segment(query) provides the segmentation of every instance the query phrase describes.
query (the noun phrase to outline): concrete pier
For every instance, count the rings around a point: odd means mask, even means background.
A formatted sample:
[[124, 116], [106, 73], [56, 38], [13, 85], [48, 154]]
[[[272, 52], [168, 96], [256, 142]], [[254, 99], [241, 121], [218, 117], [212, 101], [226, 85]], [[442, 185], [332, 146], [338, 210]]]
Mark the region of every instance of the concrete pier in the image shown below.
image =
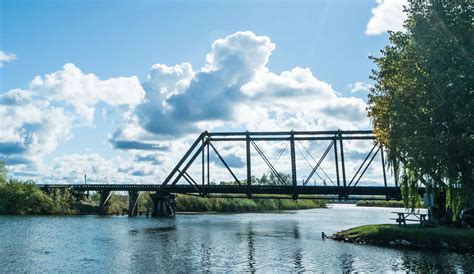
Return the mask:
[[100, 214], [105, 215], [106, 213], [107, 207], [107, 203], [110, 197], [111, 193], [111, 191], [107, 190], [102, 190], [100, 191], [99, 192], [100, 196], [99, 209]]
[[174, 194], [158, 192], [158, 190], [156, 193], [150, 196], [150, 197], [152, 201], [152, 216], [156, 217], [158, 216], [165, 217], [174, 216], [175, 214], [175, 208], [176, 202], [175, 198], [176, 196]]
[[128, 216], [131, 217], [137, 216], [138, 210], [138, 198], [140, 194], [140, 192], [135, 190], [130, 190], [129, 192], [128, 190], [129, 196], [129, 201], [128, 212]]

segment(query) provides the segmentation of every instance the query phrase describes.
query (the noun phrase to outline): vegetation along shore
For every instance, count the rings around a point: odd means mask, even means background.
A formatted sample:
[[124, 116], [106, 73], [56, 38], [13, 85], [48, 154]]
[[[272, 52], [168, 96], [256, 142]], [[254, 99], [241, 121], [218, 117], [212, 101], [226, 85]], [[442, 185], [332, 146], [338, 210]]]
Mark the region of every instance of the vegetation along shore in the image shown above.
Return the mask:
[[[99, 195], [96, 193], [91, 194], [89, 198], [79, 200], [68, 190], [63, 191], [55, 190], [48, 194], [40, 190], [33, 181], [22, 181], [15, 179], [6, 177], [6, 172], [0, 178], [0, 214], [21, 215], [63, 215], [86, 214], [95, 214], [99, 212]], [[224, 212], [228, 213], [247, 212], [258, 212], [320, 208], [326, 207], [326, 202], [319, 200], [301, 200], [297, 201], [285, 199], [258, 199], [236, 198], [205, 198], [183, 195], [178, 195], [176, 201], [176, 212]], [[113, 193], [110, 198], [105, 209], [102, 213], [107, 214], [121, 214], [125, 213], [128, 207], [128, 197]], [[146, 212], [150, 205], [149, 197], [150, 193], [142, 193], [139, 198], [138, 205], [139, 212]]]
[[412, 224], [405, 227], [394, 224], [381, 224], [377, 225], [365, 225], [341, 231], [334, 234], [330, 238], [337, 241], [361, 244], [369, 244], [388, 247], [405, 248], [433, 250], [446, 250], [464, 252], [474, 252], [474, 230], [468, 229], [441, 227], [421, 227], [417, 224]]

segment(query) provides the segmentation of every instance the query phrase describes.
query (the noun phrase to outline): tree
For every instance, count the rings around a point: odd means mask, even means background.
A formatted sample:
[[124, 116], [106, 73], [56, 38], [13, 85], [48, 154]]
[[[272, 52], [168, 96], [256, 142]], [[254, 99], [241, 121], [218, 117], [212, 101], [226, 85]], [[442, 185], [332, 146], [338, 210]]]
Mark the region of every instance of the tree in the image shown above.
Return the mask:
[[470, 1], [417, 1], [411, 0], [405, 10], [409, 16], [404, 24], [406, 32], [389, 32], [389, 44], [381, 52], [381, 57], [370, 57], [378, 67], [370, 76], [376, 83], [369, 93], [368, 108], [378, 141], [386, 147], [389, 153], [389, 162], [394, 166], [395, 176], [400, 177], [401, 185], [412, 192], [421, 183], [435, 193], [435, 201], [443, 210], [445, 205], [455, 211], [468, 204], [468, 196], [470, 206], [474, 206], [474, 181], [473, 166], [474, 144], [473, 118], [474, 100], [474, 66], [473, 45], [474, 37], [472, 21], [473, 7]]
[[5, 184], [7, 180], [8, 172], [7, 174], [7, 169], [5, 163], [2, 161], [0, 161], [0, 184]]

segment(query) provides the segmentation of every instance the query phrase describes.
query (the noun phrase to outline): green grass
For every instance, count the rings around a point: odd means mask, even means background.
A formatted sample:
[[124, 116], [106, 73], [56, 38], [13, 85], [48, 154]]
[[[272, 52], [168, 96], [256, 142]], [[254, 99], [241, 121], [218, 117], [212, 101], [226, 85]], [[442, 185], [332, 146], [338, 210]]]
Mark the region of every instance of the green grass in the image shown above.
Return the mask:
[[326, 207], [326, 202], [318, 200], [298, 200], [298, 201], [283, 199], [258, 199], [236, 198], [203, 198], [185, 195], [178, 195], [176, 209], [177, 212], [225, 212], [229, 213], [244, 212], [263, 212], [267, 211], [290, 210], [320, 208]]
[[442, 227], [428, 228], [423, 228], [416, 224], [409, 225], [400, 227], [396, 224], [382, 224], [380, 225], [366, 225], [353, 228], [339, 232], [334, 235], [336, 239], [340, 239], [350, 241], [357, 239], [368, 240], [376, 243], [387, 244], [391, 241], [404, 239], [417, 245], [432, 246], [432, 247], [444, 242], [450, 245], [456, 246], [466, 244], [474, 246], [474, 229], [462, 229]]
[[394, 201], [374, 200], [359, 200], [361, 201], [357, 201], [356, 206], [371, 207], [397, 207], [401, 208], [405, 207], [405, 205], [403, 201]]

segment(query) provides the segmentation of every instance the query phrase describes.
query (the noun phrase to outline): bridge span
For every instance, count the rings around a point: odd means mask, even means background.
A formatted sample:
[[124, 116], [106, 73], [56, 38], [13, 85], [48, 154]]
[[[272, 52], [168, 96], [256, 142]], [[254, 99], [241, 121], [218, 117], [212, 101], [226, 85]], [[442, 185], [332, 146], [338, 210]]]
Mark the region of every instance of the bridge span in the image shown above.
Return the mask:
[[[386, 165], [383, 147], [375, 141], [375, 136], [371, 130], [356, 130], [346, 131], [339, 130], [335, 131], [304, 131], [268, 132], [202, 132], [162, 183], [152, 184], [44, 184], [38, 186], [46, 191], [59, 188], [70, 188], [75, 193], [80, 194], [89, 191], [98, 191], [101, 195], [100, 206], [105, 207], [112, 191], [127, 191], [129, 195], [129, 216], [136, 216], [138, 197], [143, 191], [156, 192], [151, 197], [153, 202], [152, 215], [174, 215], [174, 194], [184, 194], [197, 195], [203, 197], [215, 197], [219, 195], [232, 198], [239, 197], [255, 198], [328, 199], [346, 200], [351, 199], [401, 199], [401, 192], [395, 177], [393, 185], [388, 184], [386, 176]], [[370, 143], [371, 149], [360, 164], [356, 166], [356, 171], [349, 175], [346, 169], [347, 160], [345, 159], [344, 142], [349, 140], [364, 140]], [[241, 143], [245, 148], [245, 179], [239, 178], [235, 170], [217, 148], [216, 143], [226, 143], [231, 146]], [[211, 152], [215, 161], [220, 162], [227, 172], [233, 178], [233, 182], [225, 184], [216, 184], [210, 181], [211, 167]], [[271, 183], [255, 182], [252, 163], [258, 157], [265, 163], [269, 172], [275, 180]], [[382, 181], [378, 184], [368, 185], [364, 180], [364, 175], [373, 162], [378, 154], [381, 162], [380, 177]], [[282, 142], [287, 144], [284, 149], [279, 152], [277, 158], [270, 161], [258, 143], [262, 142]], [[289, 161], [290, 173], [288, 177], [284, 177], [282, 172], [277, 171], [276, 164], [285, 148], [289, 148]], [[310, 143], [315, 141], [325, 141], [325, 149], [316, 159], [302, 142]], [[321, 164], [329, 158], [332, 160], [332, 172], [325, 172]], [[198, 178], [192, 176], [191, 169], [195, 163], [200, 161]], [[297, 159], [310, 167], [308, 174], [303, 174], [304, 170], [298, 168]], [[320, 179], [319, 184], [309, 185], [310, 180], [316, 176]], [[302, 182], [297, 181], [297, 171]], [[328, 185], [324, 175], [333, 185]], [[297, 158], [297, 150], [303, 157]], [[327, 173], [335, 175], [332, 179]]]

